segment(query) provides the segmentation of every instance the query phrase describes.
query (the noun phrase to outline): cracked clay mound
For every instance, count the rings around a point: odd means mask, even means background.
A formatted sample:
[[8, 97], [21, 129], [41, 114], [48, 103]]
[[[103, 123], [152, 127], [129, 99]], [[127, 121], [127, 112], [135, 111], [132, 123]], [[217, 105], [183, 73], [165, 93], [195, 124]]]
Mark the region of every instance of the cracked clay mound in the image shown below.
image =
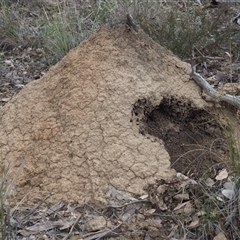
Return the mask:
[[[181, 61], [151, 39], [141, 31], [136, 33], [122, 27], [114, 30], [102, 29], [90, 39], [83, 42], [53, 67], [39, 80], [29, 83], [19, 94], [3, 107], [0, 113], [0, 126], [1, 158], [6, 164], [13, 163], [11, 179], [18, 174], [18, 170], [23, 166], [17, 180], [14, 192], [16, 202], [27, 195], [26, 199], [32, 201], [46, 196], [50, 193], [55, 193], [50, 200], [85, 201], [92, 199], [104, 201], [105, 193], [110, 185], [139, 194], [143, 194], [143, 188], [147, 183], [152, 183], [157, 179], [171, 177], [175, 171], [170, 168], [170, 158], [161, 139], [141, 133], [139, 123], [144, 114], [160, 104], [163, 98], [173, 97], [193, 108], [202, 109], [208, 105], [200, 96], [199, 89], [187, 74], [190, 65]], [[144, 101], [150, 104], [148, 109], [137, 105]]]

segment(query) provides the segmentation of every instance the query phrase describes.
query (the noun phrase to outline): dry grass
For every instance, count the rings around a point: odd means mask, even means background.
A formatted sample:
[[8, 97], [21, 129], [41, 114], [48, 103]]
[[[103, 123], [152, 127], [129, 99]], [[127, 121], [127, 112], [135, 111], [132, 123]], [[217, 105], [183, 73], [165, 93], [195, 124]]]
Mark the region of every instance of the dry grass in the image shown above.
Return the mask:
[[94, 1], [87, 3], [79, 3], [73, 0], [63, 1], [54, 1], [55, 4], [49, 4], [48, 1], [39, 0], [31, 1], [17, 1], [3, 0], [0, 6], [0, 30], [2, 34], [0, 37], [0, 47], [7, 49], [20, 45], [27, 47], [32, 47], [43, 48], [48, 54], [52, 54], [52, 59], [54, 63], [60, 59], [72, 48], [88, 37], [102, 26], [110, 27], [120, 23], [124, 23], [126, 15], [129, 11], [132, 14], [142, 28], [147, 32], [156, 40], [182, 58], [187, 58], [191, 56], [194, 49], [207, 53], [215, 54], [228, 49], [230, 38], [233, 43], [233, 51], [239, 51], [239, 27], [233, 24], [231, 20], [237, 10], [236, 6], [226, 4], [216, 9], [204, 8], [192, 3], [192, 1], [182, 1], [187, 4], [175, 4], [171, 3], [163, 5], [160, 1], [148, 1], [150, 0], [138, 1], [123, 0], [113, 1], [108, 0], [102, 1]]

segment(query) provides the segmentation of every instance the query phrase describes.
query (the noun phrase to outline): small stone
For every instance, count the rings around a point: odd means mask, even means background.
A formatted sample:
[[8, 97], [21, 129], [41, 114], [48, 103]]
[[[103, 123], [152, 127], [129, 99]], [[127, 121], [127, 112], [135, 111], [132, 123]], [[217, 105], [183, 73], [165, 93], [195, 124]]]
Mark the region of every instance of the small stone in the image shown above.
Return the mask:
[[149, 226], [148, 229], [148, 235], [149, 233], [150, 237], [155, 238], [159, 236], [160, 234], [160, 233], [159, 229], [155, 227]]
[[106, 219], [105, 221], [104, 217], [100, 216], [96, 216], [98, 217], [95, 217], [87, 222], [85, 225], [85, 229], [88, 231], [96, 231], [102, 229], [106, 226]]
[[207, 178], [206, 183], [206, 184], [208, 187], [212, 187], [213, 186], [215, 182], [210, 178]]
[[159, 194], [163, 194], [166, 190], [166, 186], [164, 185], [160, 185], [157, 189], [157, 193]]
[[13, 74], [13, 72], [10, 72], [6, 74], [5, 77], [7, 79], [8, 79], [12, 78]]
[[179, 200], [189, 200], [189, 194], [185, 193], [187, 194], [178, 194], [174, 196], [174, 199]]
[[227, 239], [223, 233], [221, 231], [218, 235], [213, 238], [213, 240], [227, 240]]
[[3, 102], [7, 102], [12, 99], [10, 98], [2, 98], [1, 101]]
[[37, 48], [36, 51], [36, 53], [40, 54], [44, 53], [44, 50], [39, 48]]
[[2, 89], [1, 87], [1, 92], [9, 92], [9, 89], [7, 87], [3, 87]]
[[167, 205], [164, 203], [162, 199], [160, 199], [157, 204], [160, 210], [164, 211], [168, 209]]

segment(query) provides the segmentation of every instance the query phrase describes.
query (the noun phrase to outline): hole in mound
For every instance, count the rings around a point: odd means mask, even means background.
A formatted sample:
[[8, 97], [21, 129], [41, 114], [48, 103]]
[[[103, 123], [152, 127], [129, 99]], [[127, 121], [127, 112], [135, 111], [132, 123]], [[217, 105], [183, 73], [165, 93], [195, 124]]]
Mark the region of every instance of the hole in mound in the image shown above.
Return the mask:
[[133, 113], [139, 112], [139, 108], [144, 116], [139, 122], [141, 122], [140, 133], [144, 134], [146, 133], [154, 136], [164, 141], [165, 147], [170, 156], [171, 166], [177, 171], [192, 177], [201, 176], [211, 170], [214, 172], [222, 167], [227, 158], [226, 139], [223, 130], [218, 122], [211, 114], [204, 110], [196, 109], [192, 108], [190, 103], [183, 102], [171, 97], [172, 98], [164, 98], [158, 107], [152, 108], [150, 102], [146, 99], [138, 101], [134, 106]]

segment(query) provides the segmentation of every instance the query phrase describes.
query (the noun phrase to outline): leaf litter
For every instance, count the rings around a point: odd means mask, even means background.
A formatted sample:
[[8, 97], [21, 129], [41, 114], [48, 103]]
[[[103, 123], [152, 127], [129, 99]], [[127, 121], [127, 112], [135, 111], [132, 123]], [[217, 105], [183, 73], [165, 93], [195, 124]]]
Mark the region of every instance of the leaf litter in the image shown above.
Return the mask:
[[[167, 181], [162, 179], [146, 187], [147, 195], [142, 196], [115, 188], [112, 185], [106, 193], [105, 198], [107, 204], [86, 203], [81, 205], [78, 203], [69, 204], [65, 202], [59, 202], [53, 205], [48, 204], [48, 196], [32, 208], [21, 208], [19, 205], [10, 215], [8, 222], [6, 216], [6, 224], [9, 230], [6, 239], [69, 239], [95, 240], [96, 239], [150, 239], [199, 239], [203, 234], [203, 225], [206, 214], [206, 211], [199, 212], [204, 197], [203, 191], [209, 191], [209, 198], [215, 194], [221, 194], [222, 189], [234, 191], [234, 195], [230, 198], [222, 193], [223, 202], [219, 203], [227, 206], [231, 206], [231, 213], [225, 222], [212, 222], [223, 232], [227, 231], [227, 225], [235, 223], [239, 223], [239, 211], [238, 207], [239, 201], [239, 194], [236, 190], [231, 182], [226, 179], [224, 183], [217, 179], [212, 187], [207, 185], [207, 180], [204, 190], [201, 183], [179, 173], [174, 179]], [[235, 237], [240, 235], [239, 230], [235, 228]], [[206, 234], [203, 239], [211, 239], [210, 235]], [[218, 184], [217, 188], [213, 188]], [[210, 192], [214, 190], [214, 194]]]

